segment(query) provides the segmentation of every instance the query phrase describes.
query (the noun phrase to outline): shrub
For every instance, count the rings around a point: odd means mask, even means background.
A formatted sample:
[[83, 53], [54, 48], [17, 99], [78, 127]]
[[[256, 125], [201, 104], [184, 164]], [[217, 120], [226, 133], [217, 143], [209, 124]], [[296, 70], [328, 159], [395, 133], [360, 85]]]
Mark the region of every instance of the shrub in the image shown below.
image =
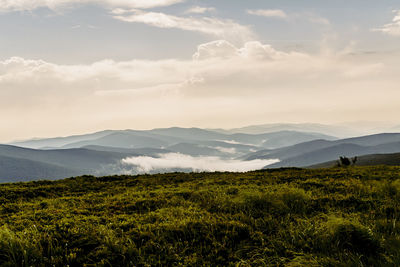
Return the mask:
[[306, 194], [304, 190], [300, 189], [288, 189], [288, 190], [281, 193], [281, 198], [283, 202], [289, 209], [291, 213], [293, 213], [302, 214], [306, 212], [310, 199], [309, 195]]
[[340, 218], [330, 218], [327, 224], [329, 236], [326, 240], [338, 248], [342, 250], [346, 250], [357, 253], [362, 254], [366, 256], [374, 256], [378, 255], [381, 251], [382, 246], [379, 240], [375, 237], [370, 228], [364, 226], [357, 222], [347, 220]]

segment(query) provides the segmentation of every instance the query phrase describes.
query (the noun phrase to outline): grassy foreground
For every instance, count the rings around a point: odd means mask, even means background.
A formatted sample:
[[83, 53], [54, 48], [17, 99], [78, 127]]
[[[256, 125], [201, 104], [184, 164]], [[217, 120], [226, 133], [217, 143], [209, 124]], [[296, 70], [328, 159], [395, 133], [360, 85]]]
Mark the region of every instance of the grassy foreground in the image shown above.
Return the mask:
[[88, 176], [50, 182], [46, 181], [0, 185], [0, 262], [2, 266], [208, 266], [400, 266], [400, 167], [356, 167], [347, 169], [303, 170], [294, 169], [262, 171], [244, 173], [206, 173], [103, 177], [99, 178]]

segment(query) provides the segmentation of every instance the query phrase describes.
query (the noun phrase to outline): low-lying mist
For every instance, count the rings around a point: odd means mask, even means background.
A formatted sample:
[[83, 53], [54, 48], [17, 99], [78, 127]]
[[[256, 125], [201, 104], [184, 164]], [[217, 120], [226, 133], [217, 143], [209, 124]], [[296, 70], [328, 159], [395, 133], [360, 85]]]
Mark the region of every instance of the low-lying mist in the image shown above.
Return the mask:
[[129, 157], [122, 160], [122, 163], [125, 168], [130, 166], [133, 167], [132, 171], [139, 173], [148, 173], [160, 171], [161, 172], [165, 172], [169, 170], [175, 170], [179, 169], [188, 170], [196, 172], [207, 171], [212, 172], [219, 171], [243, 172], [261, 169], [266, 166], [280, 161], [277, 159], [261, 159], [246, 161], [231, 159], [222, 159], [218, 157], [204, 156], [195, 157], [183, 154], [175, 153], [169, 153], [167, 154], [161, 154], [159, 158], [156, 158], [147, 156]]

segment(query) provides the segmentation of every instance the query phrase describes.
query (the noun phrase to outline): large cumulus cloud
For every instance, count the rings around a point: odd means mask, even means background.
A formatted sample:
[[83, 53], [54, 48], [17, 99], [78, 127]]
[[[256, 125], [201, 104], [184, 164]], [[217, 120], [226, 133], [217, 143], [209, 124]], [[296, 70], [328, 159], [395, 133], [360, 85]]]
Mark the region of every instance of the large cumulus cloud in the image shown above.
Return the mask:
[[229, 127], [236, 126], [239, 120], [244, 124], [287, 121], [340, 121], [366, 119], [379, 119], [384, 116], [388, 120], [394, 119], [394, 114], [399, 113], [398, 98], [399, 67], [392, 56], [376, 58], [368, 54], [354, 54], [341, 51], [310, 54], [293, 51], [280, 51], [267, 44], [253, 41], [238, 47], [224, 39], [200, 45], [191, 59], [149, 60], [136, 60], [124, 61], [104, 60], [84, 65], [62, 65], [40, 60], [25, 59], [16, 57], [0, 61], [0, 116], [5, 130], [0, 135], [0, 140], [65, 133], [76, 133], [106, 128], [145, 128], [171, 126]]

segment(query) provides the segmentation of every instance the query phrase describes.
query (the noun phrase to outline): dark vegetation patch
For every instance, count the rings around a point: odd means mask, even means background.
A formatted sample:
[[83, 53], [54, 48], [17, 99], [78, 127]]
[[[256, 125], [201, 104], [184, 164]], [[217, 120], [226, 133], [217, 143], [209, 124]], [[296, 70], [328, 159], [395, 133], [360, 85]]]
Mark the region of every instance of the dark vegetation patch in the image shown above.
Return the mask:
[[0, 185], [0, 266], [208, 266], [400, 266], [400, 167], [355, 167], [318, 170], [289, 169], [267, 170], [245, 173], [196, 173], [188, 174], [176, 173], [155, 175], [94, 177], [85, 176], [56, 181], [43, 181]]

